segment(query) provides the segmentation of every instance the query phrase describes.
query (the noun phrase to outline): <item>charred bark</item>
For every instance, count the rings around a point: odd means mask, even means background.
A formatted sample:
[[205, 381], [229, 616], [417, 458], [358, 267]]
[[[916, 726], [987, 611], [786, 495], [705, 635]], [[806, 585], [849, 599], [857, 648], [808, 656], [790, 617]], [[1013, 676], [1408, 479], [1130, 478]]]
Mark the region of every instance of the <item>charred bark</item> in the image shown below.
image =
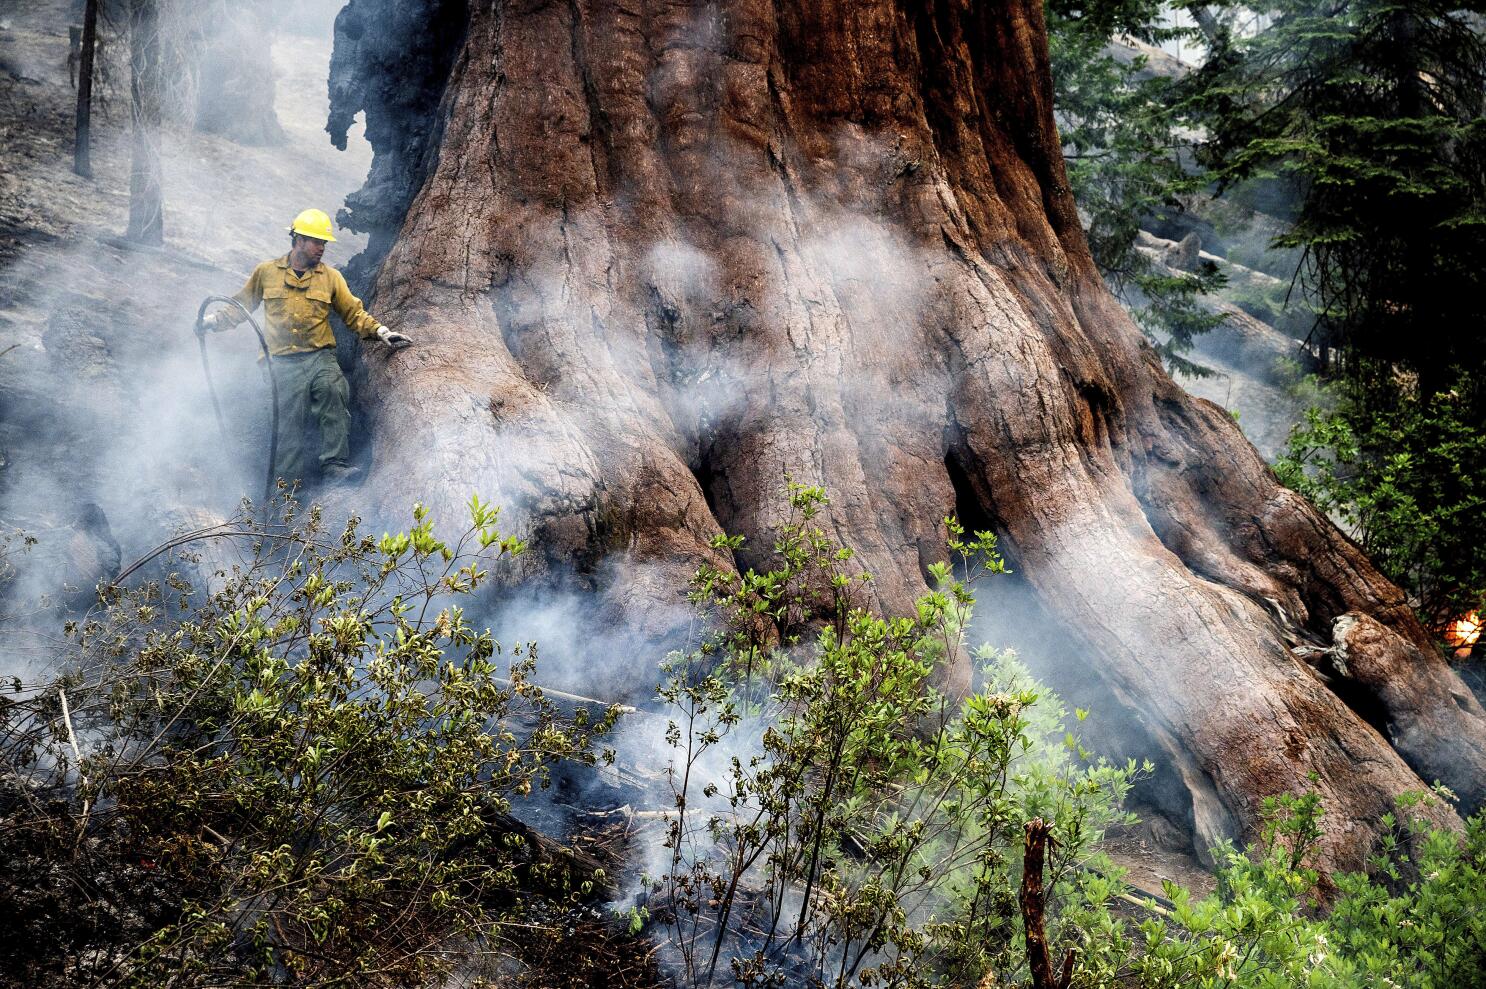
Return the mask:
[[96, 45], [99, 0], [87, 0], [84, 11], [79, 50], [77, 88], [78, 93], [75, 123], [74, 173], [85, 178], [92, 178], [91, 157], [90, 153], [92, 94]]
[[[966, 501], [998, 524], [1040, 606], [1120, 706], [1137, 711], [1184, 785], [1200, 848], [1224, 836], [1253, 834], [1265, 796], [1319, 788], [1329, 814], [1324, 850], [1331, 865], [1359, 866], [1396, 794], [1443, 779], [1475, 806], [1486, 780], [1486, 714], [1436, 652], [1401, 595], [1338, 530], [1275, 479], [1223, 409], [1184, 394], [1098, 279], [1079, 226], [1054, 129], [1041, 4], [874, 0], [498, 3], [466, 7], [451, 0], [352, 0], [338, 24], [332, 132], [364, 106], [378, 162], [351, 212], [390, 246], [375, 283], [378, 314], [416, 334], [419, 347], [371, 360], [376, 482], [391, 508], [415, 496], [455, 506], [473, 490], [503, 503], [535, 539], [534, 567], [573, 572], [601, 596], [600, 619], [654, 635], [676, 623], [678, 593], [698, 562], [749, 566], [753, 550], [725, 560], [708, 542], [719, 531], [742, 533], [762, 551], [785, 514], [784, 475], [830, 488], [835, 536], [855, 548], [883, 606], [902, 611], [925, 589], [922, 565], [944, 554], [938, 520]], [[369, 30], [350, 40], [347, 27], [424, 19], [459, 31], [456, 57], [404, 32], [416, 97], [392, 92]], [[1294, 651], [1300, 647], [1367, 657], [1324, 675]]]
[[1064, 958], [1060, 975], [1056, 975], [1046, 934], [1046, 892], [1044, 886], [1044, 865], [1047, 848], [1051, 840], [1051, 826], [1038, 817], [1025, 825], [1023, 874], [1019, 892], [1019, 904], [1022, 916], [1028, 963], [1034, 989], [1069, 989], [1076, 955], [1070, 947]]
[[368, 249], [345, 270], [348, 278], [359, 287], [367, 281], [390, 247], [413, 200], [436, 159], [444, 115], [439, 106], [452, 67], [461, 50], [468, 17], [465, 0], [410, 0], [394, 4], [348, 3], [336, 17], [330, 84], [330, 113], [326, 128], [336, 148], [345, 150], [348, 130], [358, 112], [366, 110], [365, 135], [376, 155], [365, 187], [349, 196], [337, 222], [368, 235]]

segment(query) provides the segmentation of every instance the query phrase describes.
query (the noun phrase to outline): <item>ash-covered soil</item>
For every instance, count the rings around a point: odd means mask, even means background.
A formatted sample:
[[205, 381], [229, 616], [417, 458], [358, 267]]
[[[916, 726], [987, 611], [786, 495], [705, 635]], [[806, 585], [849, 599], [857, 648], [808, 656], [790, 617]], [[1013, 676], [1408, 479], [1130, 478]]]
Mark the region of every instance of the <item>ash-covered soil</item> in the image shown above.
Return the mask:
[[[303, 34], [290, 22], [272, 41], [277, 113], [288, 140], [280, 147], [247, 147], [193, 130], [188, 119], [167, 119], [160, 141], [163, 168], [165, 249], [129, 249], [120, 239], [128, 220], [130, 151], [127, 37], [120, 26], [102, 25], [93, 117], [91, 180], [72, 173], [76, 96], [69, 59], [70, 4], [64, 0], [5, 0], [0, 7], [0, 349], [0, 522], [40, 537], [39, 554], [72, 537], [79, 516], [98, 508], [126, 556], [150, 546], [184, 513], [229, 511], [262, 465], [264, 385], [248, 331], [211, 338], [211, 360], [229, 417], [229, 437], [223, 438], [211, 412], [191, 326], [204, 296], [236, 292], [255, 263], [286, 251], [288, 221], [303, 208], [314, 205], [331, 212], [364, 180], [372, 152], [355, 127], [346, 152], [336, 151], [325, 132], [332, 1], [301, 6]], [[364, 246], [364, 238], [344, 230], [325, 260], [341, 265]]]

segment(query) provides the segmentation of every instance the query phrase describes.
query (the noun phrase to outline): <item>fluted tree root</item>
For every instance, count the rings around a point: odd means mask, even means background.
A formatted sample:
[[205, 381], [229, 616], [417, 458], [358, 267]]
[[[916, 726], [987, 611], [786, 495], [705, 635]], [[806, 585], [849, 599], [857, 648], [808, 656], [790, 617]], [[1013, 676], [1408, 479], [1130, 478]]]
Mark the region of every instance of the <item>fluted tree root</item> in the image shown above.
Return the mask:
[[[882, 606], [904, 610], [925, 588], [925, 565], [944, 556], [940, 519], [967, 503], [995, 523], [1046, 613], [1119, 704], [1135, 709], [1181, 779], [1199, 845], [1255, 833], [1265, 796], [1318, 789], [1328, 813], [1322, 851], [1327, 867], [1360, 865], [1396, 795], [1442, 780], [1474, 807], [1486, 780], [1486, 713], [1432, 647], [1401, 595], [1327, 519], [1279, 484], [1224, 410], [1184, 394], [1104, 288], [1091, 262], [1061, 165], [1040, 3], [737, 0], [510, 2], [464, 6], [438, 0], [353, 0], [338, 23], [331, 129], [364, 107], [378, 160], [368, 189], [346, 215], [387, 252], [375, 283], [377, 312], [417, 337], [418, 347], [371, 362], [365, 392], [375, 423], [375, 487], [386, 499], [496, 497], [534, 534], [536, 569], [574, 574], [597, 589], [603, 620], [655, 635], [675, 626], [680, 591], [699, 562], [742, 567], [759, 563], [786, 511], [783, 477], [829, 487], [833, 533], [856, 550]], [[442, 47], [411, 31], [375, 42], [403, 46], [395, 72], [364, 26], [419, 21], [441, 24]], [[708, 544], [721, 531], [749, 537], [735, 560]], [[1442, 824], [1457, 820], [1442, 804], [1428, 811]]]

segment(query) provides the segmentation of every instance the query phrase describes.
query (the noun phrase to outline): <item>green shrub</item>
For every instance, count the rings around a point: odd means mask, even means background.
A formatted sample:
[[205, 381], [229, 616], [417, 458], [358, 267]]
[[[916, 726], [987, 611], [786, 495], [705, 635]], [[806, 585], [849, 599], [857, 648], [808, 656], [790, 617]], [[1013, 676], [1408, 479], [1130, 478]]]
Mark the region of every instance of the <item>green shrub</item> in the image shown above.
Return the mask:
[[1320, 832], [1322, 808], [1314, 795], [1268, 800], [1262, 838], [1247, 855], [1227, 846], [1217, 850], [1218, 891], [1196, 902], [1186, 891], [1167, 883], [1165, 892], [1174, 905], [1169, 910], [1147, 900], [1146, 918], [1136, 922], [1119, 916], [1119, 881], [1108, 877], [1084, 877], [1080, 887], [1083, 902], [1069, 909], [1066, 923], [1083, 930], [1077, 987], [1139, 986], [1145, 989], [1182, 989], [1193, 986], [1239, 989], [1442, 989], [1481, 985], [1486, 978], [1486, 911], [1479, 899], [1486, 877], [1486, 821], [1473, 817], [1463, 834], [1438, 830], [1407, 814], [1425, 795], [1407, 796], [1400, 801], [1400, 817], [1384, 821], [1398, 832], [1385, 840], [1369, 873], [1335, 875], [1331, 906], [1325, 904], [1318, 872], [1308, 864]]
[[[178, 576], [119, 593], [70, 633], [70, 660], [58, 679], [16, 686], [0, 707], [0, 944], [0, 980], [27, 985], [171, 985], [408, 986], [434, 984], [474, 957], [574, 952], [559, 916], [604, 878], [507, 816], [511, 801], [545, 784], [555, 760], [596, 761], [593, 742], [617, 716], [563, 718], [531, 683], [531, 646], [499, 665], [500, 645], [468, 623], [457, 602], [522, 545], [496, 531], [494, 510], [472, 500], [472, 526], [452, 544], [438, 540], [422, 508], [409, 531], [372, 540], [356, 526], [328, 533], [314, 513], [284, 529], [256, 529], [250, 557], [204, 597]], [[674, 813], [668, 819], [663, 896], [629, 913], [631, 935], [660, 920], [686, 985], [1025, 986], [1030, 975], [1018, 892], [1027, 822], [1050, 821], [1047, 933], [1055, 958], [1073, 957], [1073, 986], [1249, 989], [1474, 986], [1486, 980], [1486, 822], [1474, 817], [1463, 834], [1432, 830], [1410, 813], [1424, 795], [1405, 800], [1367, 874], [1322, 878], [1312, 865], [1322, 809], [1314, 795], [1272, 800], [1260, 839], [1246, 854], [1220, 847], [1218, 892], [1200, 900], [1168, 884], [1169, 908], [1134, 898], [1098, 846], [1134, 779], [1151, 768], [1096, 761], [1064, 727], [1066, 711], [1010, 654], [981, 649], [976, 692], [957, 702], [934, 685], [964, 648], [976, 579], [1004, 570], [992, 537], [947, 521], [952, 562], [930, 568], [936, 586], [907, 617], [881, 617], [859, 601], [867, 578], [815, 523], [825, 493], [794, 484], [771, 571], [700, 570], [691, 597], [715, 629], [693, 654], [672, 657], [662, 696], [672, 707]]]
[[609, 723], [562, 718], [529, 682], [535, 653], [517, 648], [504, 665], [489, 632], [471, 628], [457, 602], [523, 545], [495, 530], [496, 511], [472, 499], [470, 528], [452, 544], [438, 540], [422, 507], [408, 532], [372, 539], [352, 519], [340, 533], [325, 530], [315, 512], [283, 529], [246, 526], [254, 539], [248, 563], [216, 578], [221, 588], [205, 596], [179, 577], [108, 595], [104, 606], [72, 632], [63, 674], [45, 684], [19, 685], [0, 707], [0, 901], [1, 981], [30, 985], [421, 985], [502, 939], [528, 906], [560, 901], [593, 880], [538, 850], [506, 814], [510, 799], [542, 786], [555, 759], [594, 760], [590, 743]]
[[1362, 875], [1346, 875], [1337, 879], [1338, 900], [1327, 921], [1333, 947], [1359, 983], [1366, 985], [1394, 985], [1433, 989], [1486, 984], [1486, 910], [1480, 898], [1486, 887], [1486, 819], [1479, 815], [1467, 820], [1464, 836], [1432, 829], [1419, 819], [1407, 817], [1410, 801], [1404, 800], [1399, 809], [1405, 823], [1399, 836], [1390, 836], [1373, 865], [1375, 879]]
[[1310, 498], [1319, 508], [1341, 520], [1385, 575], [1408, 590], [1422, 619], [1440, 634], [1459, 616], [1486, 609], [1486, 547], [1481, 520], [1486, 517], [1486, 487], [1482, 486], [1479, 467], [1486, 459], [1486, 434], [1480, 433], [1468, 404], [1452, 393], [1423, 396], [1407, 377], [1398, 378], [1375, 394], [1357, 388], [1333, 389], [1333, 409], [1312, 408], [1292, 432], [1286, 454], [1274, 465], [1281, 482]]
[[[1473, 818], [1464, 836], [1430, 828], [1407, 815], [1421, 796], [1402, 801], [1397, 831], [1379, 849], [1371, 874], [1322, 877], [1313, 864], [1323, 810], [1314, 794], [1269, 800], [1259, 841], [1245, 854], [1228, 845], [1217, 849], [1218, 891], [1202, 899], [1167, 883], [1168, 908], [1133, 895], [1097, 846], [1106, 826], [1131, 819], [1119, 809], [1132, 781], [1150, 768], [1097, 762], [1063, 727], [1065, 711], [1010, 654], [982, 650], [978, 692], [958, 704], [934, 689], [934, 670], [963, 648], [975, 578], [1002, 570], [989, 532], [970, 539], [948, 518], [954, 564], [931, 569], [938, 586], [909, 617], [883, 618], [857, 602], [857, 590], [867, 579], [813, 521], [826, 498], [819, 489], [791, 486], [792, 517], [776, 543], [775, 569], [738, 575], [706, 567], [697, 575], [692, 597], [719, 629], [694, 655], [674, 657], [663, 698], [673, 706], [671, 775], [677, 808], [667, 821], [668, 863], [657, 904], [683, 985], [1026, 986], [1030, 976], [1018, 899], [1025, 824], [1039, 817], [1053, 822], [1048, 933], [1054, 959], [1073, 955], [1072, 987], [1294, 989], [1476, 985], [1486, 978], [1486, 917], [1480, 904], [1486, 825]], [[727, 536], [717, 545], [737, 549], [742, 540]]]
[[[830, 541], [813, 521], [826, 498], [819, 489], [791, 485], [793, 515], [776, 544], [777, 569], [740, 575], [705, 567], [697, 576], [692, 597], [717, 623], [718, 631], [696, 655], [674, 658], [662, 695], [676, 711], [669, 734], [677, 811], [668, 822], [669, 867], [663, 881], [672, 935], [687, 986], [709, 985], [720, 979], [748, 984], [933, 986], [976, 983], [990, 972], [1013, 974], [1025, 967], [1017, 897], [1024, 829], [1035, 817], [1051, 822], [1053, 838], [1046, 880], [1056, 896], [1087, 868], [1104, 827], [1128, 819], [1119, 806], [1138, 769], [1095, 761], [1063, 727], [1064, 711], [1010, 654], [981, 651], [981, 689], [961, 702], [935, 689], [936, 670], [962, 656], [974, 576], [1003, 570], [989, 532], [967, 540], [955, 520], [947, 520], [956, 567], [938, 563], [929, 569], [936, 586], [907, 617], [885, 618], [858, 604], [854, 592], [868, 577], [849, 571], [851, 553]], [[717, 545], [738, 548], [736, 536]]]

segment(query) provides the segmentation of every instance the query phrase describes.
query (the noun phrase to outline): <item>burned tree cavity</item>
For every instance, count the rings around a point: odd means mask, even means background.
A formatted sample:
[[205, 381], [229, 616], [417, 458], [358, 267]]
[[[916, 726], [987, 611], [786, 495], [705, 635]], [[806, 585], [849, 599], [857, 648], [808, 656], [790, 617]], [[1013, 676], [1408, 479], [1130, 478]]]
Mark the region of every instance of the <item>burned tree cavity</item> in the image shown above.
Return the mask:
[[435, 161], [445, 113], [439, 107], [452, 66], [461, 53], [468, 14], [465, 0], [411, 0], [401, 3], [348, 3], [336, 18], [330, 85], [330, 118], [326, 127], [336, 147], [344, 151], [350, 126], [358, 112], [367, 111], [365, 136], [376, 152], [366, 187], [349, 197], [338, 219], [344, 226], [369, 234], [368, 248], [345, 271], [354, 284], [365, 281], [387, 251], [411, 203]]
[[[367, 186], [350, 200], [345, 222], [371, 232], [377, 312], [417, 336], [418, 348], [370, 359], [376, 488], [392, 507], [414, 497], [455, 505], [477, 490], [541, 536], [528, 566], [551, 573], [596, 557], [597, 621], [658, 635], [678, 622], [679, 593], [699, 562], [735, 565], [708, 542], [724, 530], [765, 548], [787, 512], [784, 477], [829, 488], [832, 535], [855, 548], [881, 605], [901, 612], [926, 589], [922, 563], [942, 546], [939, 520], [959, 507], [997, 522], [1041, 613], [1067, 632], [1067, 648], [1123, 708], [1136, 711], [1185, 795], [1197, 845], [1255, 832], [1265, 796], [1319, 789], [1328, 814], [1323, 850], [1328, 866], [1359, 866], [1396, 796], [1441, 779], [1476, 807], [1486, 782], [1486, 714], [1434, 649], [1401, 595], [1334, 526], [1276, 480], [1224, 410], [1183, 393], [1100, 282], [1078, 224], [1055, 133], [1040, 2], [910, 4], [902, 0], [463, 4], [452, 0], [353, 0], [337, 20], [331, 134], [364, 109], [376, 159]], [[1318, 649], [1347, 654], [1344, 691], [1303, 657]], [[591, 676], [650, 657], [593, 656]]]

